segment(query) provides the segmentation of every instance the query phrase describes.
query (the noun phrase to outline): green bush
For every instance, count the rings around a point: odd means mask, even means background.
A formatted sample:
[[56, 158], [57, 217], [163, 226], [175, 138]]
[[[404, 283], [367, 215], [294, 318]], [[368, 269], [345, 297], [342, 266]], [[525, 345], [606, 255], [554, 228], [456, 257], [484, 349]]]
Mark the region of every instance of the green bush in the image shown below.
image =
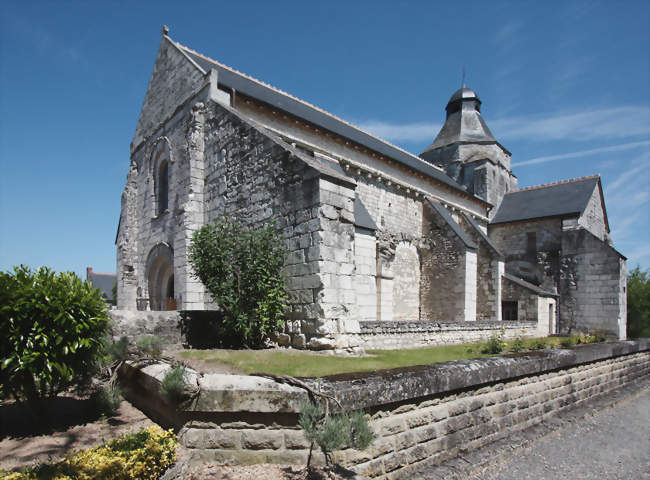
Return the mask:
[[176, 438], [172, 431], [164, 431], [155, 426], [136, 433], [128, 434], [113, 440], [106, 445], [72, 453], [59, 462], [36, 465], [23, 472], [0, 472], [0, 479], [5, 480], [156, 480], [175, 462]]
[[35, 272], [22, 265], [11, 272], [0, 272], [0, 320], [3, 330], [0, 340], [0, 397], [6, 397], [10, 395], [19, 400], [34, 402], [53, 396], [73, 385], [81, 385], [97, 372], [100, 364], [105, 358], [102, 338], [106, 335], [109, 322], [105, 304], [100, 291], [71, 272], [57, 274], [44, 266]]
[[176, 404], [180, 403], [186, 396], [185, 384], [186, 371], [184, 366], [179, 365], [173, 367], [165, 372], [163, 379], [160, 386], [160, 391], [171, 403]]
[[163, 348], [163, 342], [161, 338], [156, 336], [145, 336], [137, 339], [136, 343], [136, 347], [144, 354], [152, 358], [157, 359], [161, 356]]
[[634, 269], [629, 272], [627, 286], [627, 334], [628, 338], [650, 337], [650, 270], [642, 271], [638, 265]]
[[[299, 424], [303, 430], [305, 437], [313, 445], [318, 445], [326, 459], [326, 463], [330, 465], [332, 452], [346, 447], [350, 447], [359, 450], [363, 450], [369, 447], [376, 436], [371, 429], [365, 416], [362, 412], [341, 413], [333, 415], [326, 415], [320, 403], [308, 402], [301, 406], [301, 412], [299, 418]], [[308, 461], [308, 466], [311, 455]]]
[[493, 332], [493, 333], [487, 342], [483, 343], [480, 348], [480, 353], [487, 354], [498, 354], [502, 352], [505, 346], [503, 339], [505, 333], [501, 332]]
[[525, 348], [525, 344], [522, 338], [518, 337], [513, 340], [509, 346], [509, 351], [513, 352], [514, 353], [518, 353], [524, 350]]
[[91, 399], [97, 411], [108, 417], [114, 416], [119, 408], [121, 403], [121, 392], [118, 386], [114, 385], [107, 385], [102, 387], [91, 395]]
[[548, 344], [545, 338], [535, 338], [530, 342], [529, 346], [531, 350], [540, 350], [546, 348], [547, 348]]
[[565, 348], [569, 348], [573, 346], [577, 343], [576, 337], [578, 336], [574, 334], [562, 339], [560, 342], [560, 345]]
[[129, 341], [126, 336], [122, 336], [119, 340], [113, 342], [112, 338], [108, 337], [105, 342], [105, 348], [108, 355], [112, 361], [125, 361], [128, 357]]
[[283, 324], [287, 298], [282, 270], [287, 251], [284, 240], [272, 223], [256, 229], [245, 226], [237, 220], [223, 218], [204, 226], [194, 233], [189, 250], [189, 260], [197, 277], [205, 286], [222, 311], [224, 335], [237, 344], [252, 347], [262, 346], [269, 334], [280, 329]]

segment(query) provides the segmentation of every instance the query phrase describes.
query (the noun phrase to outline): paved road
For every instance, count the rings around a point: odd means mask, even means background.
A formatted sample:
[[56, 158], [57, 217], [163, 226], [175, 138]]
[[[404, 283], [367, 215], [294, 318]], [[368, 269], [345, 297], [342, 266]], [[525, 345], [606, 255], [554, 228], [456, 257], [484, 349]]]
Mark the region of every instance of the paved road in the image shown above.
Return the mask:
[[531, 445], [507, 458], [503, 461], [472, 477], [477, 480], [522, 480], [526, 479], [543, 480], [575, 479], [622, 480], [650, 479], [650, 389], [645, 389], [641, 395], [624, 401], [615, 406], [552, 433], [536, 441]]

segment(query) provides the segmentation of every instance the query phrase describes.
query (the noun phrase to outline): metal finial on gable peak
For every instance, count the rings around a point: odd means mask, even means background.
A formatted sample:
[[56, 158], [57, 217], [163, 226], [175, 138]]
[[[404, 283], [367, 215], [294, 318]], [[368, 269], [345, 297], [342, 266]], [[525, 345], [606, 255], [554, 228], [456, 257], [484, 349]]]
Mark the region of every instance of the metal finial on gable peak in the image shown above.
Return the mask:
[[462, 83], [461, 88], [466, 88], [466, 84], [465, 81], [466, 75], [465, 66], [463, 66], [462, 71]]
[[161, 30], [162, 35], [168, 35], [169, 33], [169, 27], [167, 25], [163, 25], [162, 28], [162, 32]]

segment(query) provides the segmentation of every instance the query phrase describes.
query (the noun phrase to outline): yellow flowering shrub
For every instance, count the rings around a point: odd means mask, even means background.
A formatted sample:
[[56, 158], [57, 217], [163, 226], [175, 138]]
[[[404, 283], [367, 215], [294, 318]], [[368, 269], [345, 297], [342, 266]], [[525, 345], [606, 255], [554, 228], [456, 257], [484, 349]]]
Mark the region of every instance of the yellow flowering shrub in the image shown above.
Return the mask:
[[172, 431], [164, 431], [158, 427], [152, 427], [136, 433], [131, 433], [115, 439], [105, 445], [72, 453], [60, 461], [55, 463], [37, 465], [24, 472], [14, 473], [0, 471], [0, 480], [157, 480], [175, 461], [176, 438]]

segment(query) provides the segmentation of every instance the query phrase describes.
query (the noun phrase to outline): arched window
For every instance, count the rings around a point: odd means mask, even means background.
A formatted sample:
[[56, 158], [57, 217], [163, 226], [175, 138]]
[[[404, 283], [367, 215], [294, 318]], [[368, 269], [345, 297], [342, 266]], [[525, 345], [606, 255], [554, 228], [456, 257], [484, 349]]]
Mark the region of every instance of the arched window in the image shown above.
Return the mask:
[[157, 198], [157, 215], [164, 213], [168, 208], [168, 162], [165, 160], [163, 160], [160, 165], [158, 172], [158, 176], [157, 181], [158, 185]]

